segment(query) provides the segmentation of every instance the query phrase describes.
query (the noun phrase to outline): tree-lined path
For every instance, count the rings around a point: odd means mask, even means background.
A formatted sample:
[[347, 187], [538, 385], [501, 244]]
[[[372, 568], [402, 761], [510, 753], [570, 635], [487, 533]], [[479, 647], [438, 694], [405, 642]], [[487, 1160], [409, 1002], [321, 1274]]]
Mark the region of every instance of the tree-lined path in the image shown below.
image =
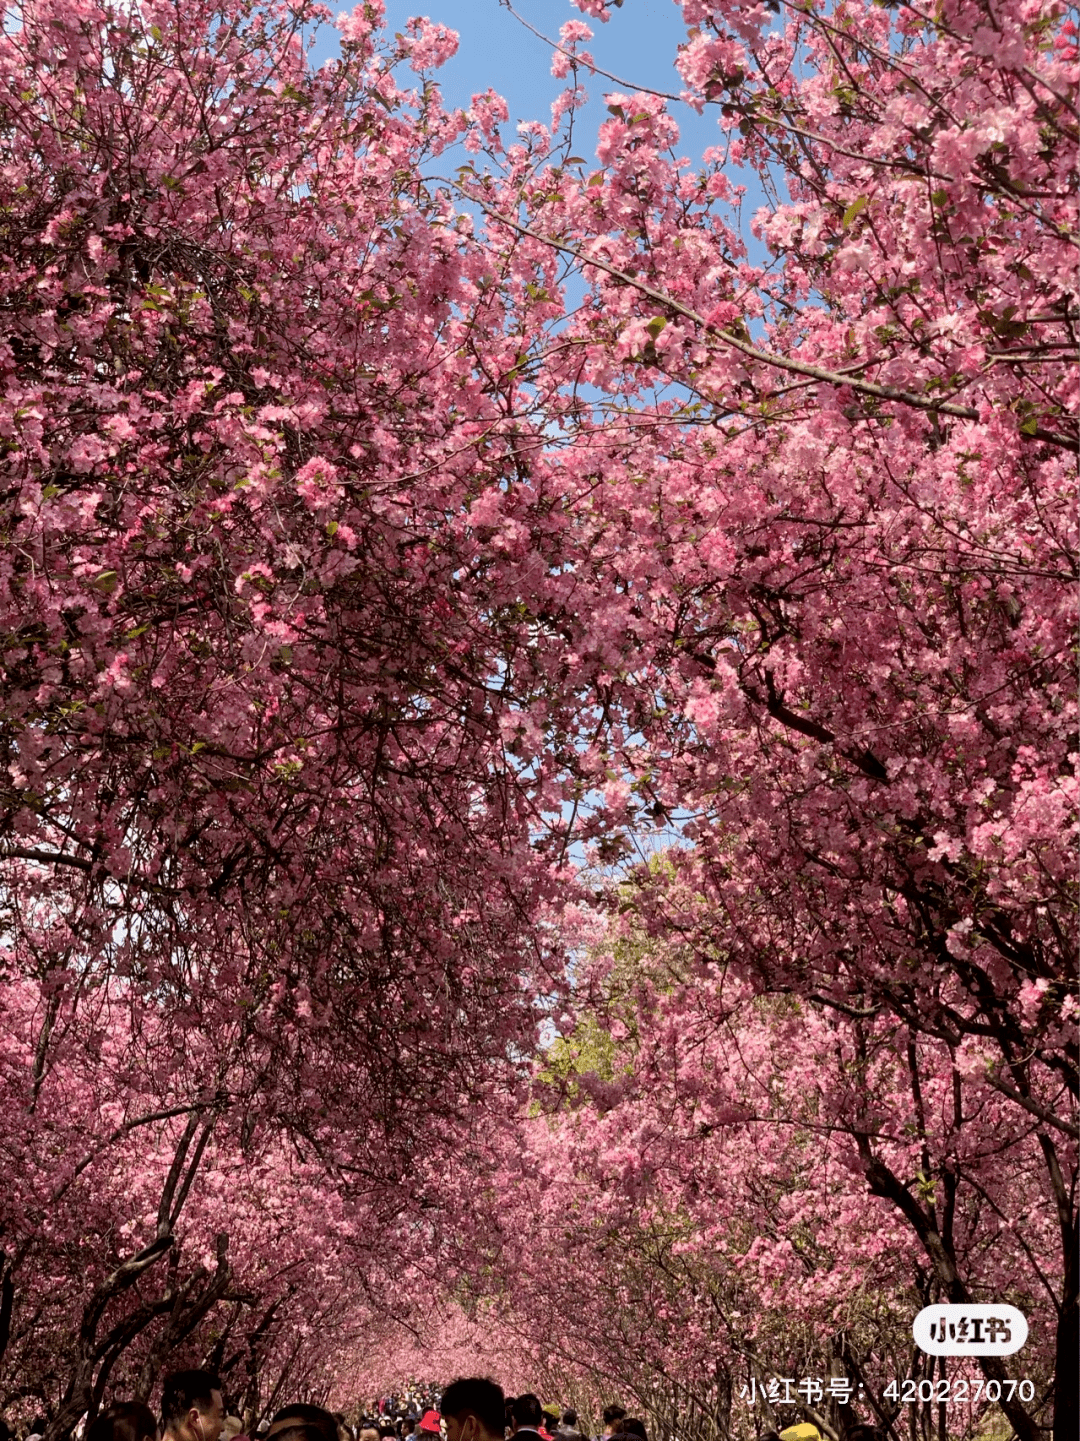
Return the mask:
[[[433, 78], [457, 40], [436, 18], [388, 31], [377, 0], [336, 17], [305, 0], [27, 0], [7, 6], [0, 42], [0, 524], [0, 1409], [62, 1441], [114, 1397], [154, 1398], [165, 1371], [209, 1365], [252, 1419], [288, 1394], [343, 1406], [367, 1388], [488, 1368], [512, 1389], [542, 1383], [586, 1408], [616, 1385], [666, 1438], [736, 1441], [805, 1418], [839, 1441], [861, 1420], [909, 1438], [1075, 1435], [1078, 1282], [1075, 956], [1076, 20], [1057, 0], [680, 0], [685, 32], [671, 95], [603, 71], [595, 29], [635, 22], [617, 3], [584, 0], [552, 41], [553, 111], [516, 128], [496, 87], [452, 108]], [[1031, 1321], [1023, 1352], [958, 1363], [970, 1395], [950, 1407], [901, 1405], [889, 1383], [948, 1379], [911, 1341], [911, 1317], [933, 1301], [1011, 1303]], [[850, 1377], [856, 1402], [769, 1401], [770, 1380]], [[688, 159], [676, 118], [687, 107], [716, 120], [713, 145]], [[585, 91], [608, 101], [599, 134], [585, 135]], [[340, 54], [316, 65], [308, 49], [333, 24]]]

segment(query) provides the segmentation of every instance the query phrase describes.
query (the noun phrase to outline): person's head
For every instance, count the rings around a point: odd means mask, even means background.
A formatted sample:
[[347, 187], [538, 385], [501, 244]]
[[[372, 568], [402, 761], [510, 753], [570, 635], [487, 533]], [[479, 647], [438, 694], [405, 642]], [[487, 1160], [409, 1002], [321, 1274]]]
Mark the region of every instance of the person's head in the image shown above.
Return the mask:
[[567, 1408], [562, 1411], [560, 1421], [562, 1428], [568, 1431], [577, 1431], [578, 1419], [577, 1412], [571, 1408]]
[[337, 1423], [333, 1414], [321, 1407], [305, 1403], [292, 1403], [278, 1411], [272, 1419], [267, 1435], [267, 1441], [279, 1441], [304, 1441], [300, 1437], [285, 1438], [285, 1430], [301, 1425], [314, 1428], [316, 1435], [308, 1441], [339, 1441]]
[[84, 1441], [157, 1441], [157, 1421], [149, 1406], [137, 1401], [116, 1402], [98, 1414], [93, 1423], [86, 1430]]
[[629, 1417], [623, 1419], [620, 1425], [621, 1434], [639, 1438], [639, 1441], [649, 1441], [644, 1421], [635, 1417]]
[[621, 1423], [627, 1415], [626, 1409], [616, 1403], [604, 1408], [602, 1415], [605, 1436], [611, 1437], [621, 1430]]
[[217, 1376], [208, 1371], [191, 1369], [172, 1373], [164, 1379], [162, 1394], [162, 1425], [165, 1435], [175, 1441], [219, 1441], [225, 1415], [221, 1384]]
[[275, 1441], [325, 1441], [325, 1432], [322, 1427], [314, 1423], [295, 1419], [287, 1420], [280, 1430], [275, 1433]]
[[371, 1420], [365, 1419], [361, 1424], [358, 1436], [358, 1441], [380, 1441], [379, 1430], [378, 1424]]
[[504, 1434], [506, 1401], [501, 1387], [489, 1378], [457, 1378], [446, 1389], [441, 1400], [441, 1412], [446, 1425], [447, 1441], [500, 1441]]
[[515, 1399], [511, 1409], [512, 1423], [514, 1431], [524, 1428], [537, 1429], [542, 1422], [542, 1407], [537, 1397], [532, 1393], [525, 1393]]

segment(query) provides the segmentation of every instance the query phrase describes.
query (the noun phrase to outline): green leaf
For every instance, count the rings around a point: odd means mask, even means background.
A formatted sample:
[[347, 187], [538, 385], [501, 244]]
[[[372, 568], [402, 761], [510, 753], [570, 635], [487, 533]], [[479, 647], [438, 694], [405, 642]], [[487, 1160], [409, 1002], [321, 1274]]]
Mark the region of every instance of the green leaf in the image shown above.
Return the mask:
[[42, 489], [42, 500], [50, 500], [60, 493], [60, 486], [53, 484], [49, 484]]
[[845, 229], [849, 226], [854, 219], [865, 209], [869, 202], [869, 196], [860, 196], [848, 206], [843, 215], [842, 224]]
[[587, 183], [589, 187], [603, 185], [605, 177], [602, 172], [597, 172], [591, 176]]
[[326, 530], [327, 534], [332, 538], [337, 532], [339, 528], [339, 523], [336, 521], [331, 521], [327, 523]]
[[666, 326], [668, 322], [665, 317], [657, 316], [651, 319], [645, 327], [654, 341]]
[[113, 570], [103, 570], [90, 583], [95, 589], [104, 594], [111, 594], [116, 590], [118, 581], [117, 571]]
[[1029, 417], [1020, 424], [1019, 429], [1020, 433], [1025, 435], [1032, 436], [1036, 434], [1039, 426], [1038, 417], [1033, 415]]

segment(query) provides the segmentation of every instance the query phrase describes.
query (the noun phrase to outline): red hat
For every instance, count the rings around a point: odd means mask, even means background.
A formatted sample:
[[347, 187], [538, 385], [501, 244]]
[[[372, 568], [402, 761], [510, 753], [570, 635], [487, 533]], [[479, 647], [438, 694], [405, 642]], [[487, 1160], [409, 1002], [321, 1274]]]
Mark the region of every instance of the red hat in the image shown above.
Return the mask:
[[434, 1410], [428, 1410], [424, 1414], [419, 1424], [419, 1431], [435, 1435], [440, 1435], [440, 1413]]

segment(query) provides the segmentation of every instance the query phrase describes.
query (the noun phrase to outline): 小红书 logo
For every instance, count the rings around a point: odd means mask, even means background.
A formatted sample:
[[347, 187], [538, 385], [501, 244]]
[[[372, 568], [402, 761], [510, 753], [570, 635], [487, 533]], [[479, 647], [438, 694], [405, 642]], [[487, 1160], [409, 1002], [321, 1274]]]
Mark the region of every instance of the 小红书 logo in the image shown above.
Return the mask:
[[966, 1304], [937, 1304], [926, 1307], [915, 1317], [912, 1329], [914, 1340], [922, 1351], [933, 1356], [1006, 1356], [1018, 1352], [1028, 1337], [1028, 1326], [1024, 1314], [1009, 1304]]

